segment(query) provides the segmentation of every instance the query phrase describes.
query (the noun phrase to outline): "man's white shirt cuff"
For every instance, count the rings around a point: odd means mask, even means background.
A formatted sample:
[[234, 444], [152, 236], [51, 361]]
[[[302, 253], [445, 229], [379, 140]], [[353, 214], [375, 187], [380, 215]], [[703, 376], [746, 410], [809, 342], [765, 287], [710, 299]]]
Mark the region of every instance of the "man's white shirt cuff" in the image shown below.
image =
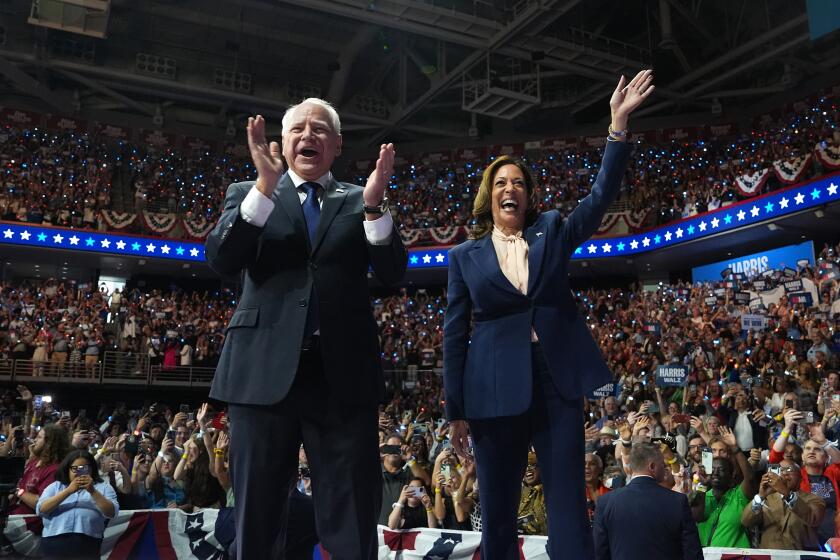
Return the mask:
[[[272, 200], [264, 195], [254, 185], [248, 193], [240, 205], [240, 214], [246, 222], [257, 227], [263, 227], [276, 204]], [[393, 221], [390, 213], [386, 212], [379, 218], [375, 220], [364, 220], [363, 224], [368, 242], [373, 245], [385, 245], [390, 243], [393, 227]]]
[[366, 235], [368, 242], [372, 245], [386, 245], [390, 242], [393, 229], [393, 221], [390, 212], [385, 212], [381, 217], [375, 220], [364, 220], [363, 222]]
[[275, 204], [272, 200], [264, 195], [254, 185], [248, 193], [240, 205], [240, 214], [246, 222], [257, 227], [263, 227], [274, 208]]

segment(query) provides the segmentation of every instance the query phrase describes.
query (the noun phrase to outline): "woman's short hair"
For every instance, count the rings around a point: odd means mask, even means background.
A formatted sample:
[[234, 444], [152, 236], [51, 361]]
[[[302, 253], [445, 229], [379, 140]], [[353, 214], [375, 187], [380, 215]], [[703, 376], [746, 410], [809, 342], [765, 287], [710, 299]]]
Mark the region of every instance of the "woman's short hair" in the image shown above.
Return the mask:
[[495, 176], [501, 168], [507, 165], [514, 165], [522, 172], [526, 186], [528, 204], [525, 217], [525, 227], [529, 226], [535, 222], [539, 214], [539, 198], [534, 180], [527, 166], [520, 160], [507, 156], [501, 156], [488, 165], [483, 172], [481, 183], [475, 198], [472, 212], [475, 222], [470, 232], [470, 238], [479, 239], [490, 233], [493, 228], [492, 205], [492, 193]]
[[92, 454], [83, 449], [76, 449], [68, 453], [61, 462], [56, 471], [55, 475], [55, 479], [65, 485], [70, 483], [69, 473], [70, 467], [77, 459], [81, 458], [85, 460], [89, 467], [89, 474], [95, 483], [102, 482], [98, 467]]

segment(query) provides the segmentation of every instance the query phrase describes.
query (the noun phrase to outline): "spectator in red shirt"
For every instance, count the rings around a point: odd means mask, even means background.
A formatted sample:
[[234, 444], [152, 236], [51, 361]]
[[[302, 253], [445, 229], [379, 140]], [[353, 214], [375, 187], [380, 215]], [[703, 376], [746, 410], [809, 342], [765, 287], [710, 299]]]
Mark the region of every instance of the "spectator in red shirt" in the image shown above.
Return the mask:
[[10, 512], [11, 515], [24, 514], [35, 514], [35, 507], [41, 494], [45, 488], [54, 482], [57, 467], [70, 450], [68, 432], [58, 423], [45, 425], [39, 432], [34, 442], [30, 447], [30, 457], [26, 464], [23, 476], [18, 484], [17, 490], [10, 500], [13, 507]]

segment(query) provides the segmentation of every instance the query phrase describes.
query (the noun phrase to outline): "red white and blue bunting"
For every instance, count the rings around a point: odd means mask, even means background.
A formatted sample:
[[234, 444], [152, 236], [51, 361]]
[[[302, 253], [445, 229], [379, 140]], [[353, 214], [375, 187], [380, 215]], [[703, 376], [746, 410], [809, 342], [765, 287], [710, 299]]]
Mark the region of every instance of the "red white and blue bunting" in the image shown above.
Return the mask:
[[103, 219], [110, 228], [117, 229], [124, 229], [134, 223], [137, 217], [137, 214], [133, 213], [118, 212], [109, 210], [102, 210], [101, 215]]
[[461, 226], [451, 226], [449, 227], [438, 227], [429, 229], [429, 233], [434, 241], [440, 244], [447, 244], [453, 241], [458, 234], [465, 229]]
[[800, 182], [805, 172], [810, 166], [813, 160], [811, 153], [806, 155], [797, 157], [787, 160], [777, 160], [773, 162], [773, 169], [777, 178], [783, 183], [788, 184], [795, 184]]
[[422, 229], [402, 229], [399, 233], [405, 245], [410, 247], [416, 245], [422, 237], [423, 231]]
[[215, 226], [215, 222], [209, 221], [203, 216], [199, 214], [200, 215], [186, 216], [183, 219], [183, 225], [186, 232], [190, 237], [201, 239], [205, 238], [212, 230]]
[[[121, 560], [125, 558], [173, 558], [218, 559], [226, 556], [222, 542], [226, 542], [231, 526], [226, 515], [221, 515], [220, 510], [206, 509], [190, 514], [177, 509], [122, 511], [110, 522], [104, 532], [100, 558], [110, 560]], [[472, 560], [480, 556], [481, 533], [475, 532], [423, 528], [396, 532], [379, 525], [377, 529], [377, 559], [382, 560], [435, 558], [442, 560]], [[837, 558], [834, 553], [757, 549], [710, 548], [703, 548], [704, 560], [815, 560]], [[41, 557], [38, 549], [43, 527], [41, 519], [35, 516], [11, 516], [3, 533], [18, 557]], [[518, 540], [519, 558], [526, 560], [549, 560], [546, 536], [519, 536]], [[331, 556], [321, 545], [316, 545], [312, 557], [330, 560]]]
[[738, 176], [735, 181], [738, 188], [742, 195], [747, 196], [754, 196], [759, 193], [769, 178], [770, 174], [770, 169], [763, 169], [751, 174], [748, 173]]
[[817, 157], [822, 165], [829, 169], [840, 169], [840, 146], [831, 145], [826, 143], [820, 142], [815, 147], [815, 152]]
[[611, 233], [615, 235], [639, 231], [643, 226], [647, 218], [651, 211], [650, 209], [642, 209], [642, 210], [614, 212], [605, 215], [595, 235], [605, 235]]
[[163, 234], [172, 230], [178, 222], [176, 213], [158, 213], [143, 211], [143, 217], [145, 225], [154, 232]]

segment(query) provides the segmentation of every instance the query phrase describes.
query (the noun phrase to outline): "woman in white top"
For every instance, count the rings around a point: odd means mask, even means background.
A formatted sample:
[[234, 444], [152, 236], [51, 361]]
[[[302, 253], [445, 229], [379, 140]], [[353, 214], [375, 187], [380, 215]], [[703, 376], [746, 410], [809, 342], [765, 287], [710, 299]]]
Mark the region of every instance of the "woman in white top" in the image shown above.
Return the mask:
[[40, 549], [44, 558], [99, 559], [106, 519], [113, 519], [119, 511], [116, 494], [109, 483], [101, 479], [94, 457], [87, 450], [73, 450], [66, 456], [56, 471], [56, 481], [46, 488], [37, 502], [35, 513], [43, 519], [43, 527]]

